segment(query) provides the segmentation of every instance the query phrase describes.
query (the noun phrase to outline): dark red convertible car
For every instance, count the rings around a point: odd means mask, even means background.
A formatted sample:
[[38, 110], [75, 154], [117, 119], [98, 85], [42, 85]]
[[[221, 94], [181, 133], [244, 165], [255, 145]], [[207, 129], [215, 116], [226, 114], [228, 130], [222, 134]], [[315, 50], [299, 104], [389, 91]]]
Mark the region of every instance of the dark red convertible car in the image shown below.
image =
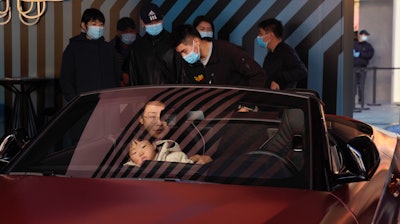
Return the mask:
[[[17, 135], [6, 136], [0, 148], [0, 223], [152, 223], [397, 223], [399, 216], [400, 175], [399, 170], [399, 137], [395, 134], [346, 117], [325, 114], [323, 104], [316, 93], [304, 90], [276, 91], [217, 86], [143, 86], [106, 90], [84, 94], [74, 99], [59, 112], [37, 136], [22, 145]], [[154, 154], [143, 154], [147, 149]]]

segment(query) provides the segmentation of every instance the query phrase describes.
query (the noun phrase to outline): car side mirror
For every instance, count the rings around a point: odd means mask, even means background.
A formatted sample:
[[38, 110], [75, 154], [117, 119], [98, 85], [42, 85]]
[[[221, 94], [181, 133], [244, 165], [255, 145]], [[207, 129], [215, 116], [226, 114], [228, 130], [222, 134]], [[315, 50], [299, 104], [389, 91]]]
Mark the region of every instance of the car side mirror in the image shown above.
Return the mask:
[[346, 145], [346, 149], [342, 151], [343, 156], [344, 160], [344, 170], [339, 175], [338, 182], [352, 182], [370, 180], [380, 163], [380, 158], [379, 153], [375, 144], [368, 136], [359, 136], [350, 140]]

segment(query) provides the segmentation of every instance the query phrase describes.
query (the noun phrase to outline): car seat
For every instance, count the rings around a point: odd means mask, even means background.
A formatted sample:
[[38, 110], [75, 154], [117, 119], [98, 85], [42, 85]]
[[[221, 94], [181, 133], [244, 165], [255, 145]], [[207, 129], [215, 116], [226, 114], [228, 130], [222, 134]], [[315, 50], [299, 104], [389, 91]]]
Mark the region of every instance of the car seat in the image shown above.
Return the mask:
[[304, 155], [303, 150], [304, 119], [304, 115], [302, 109], [285, 109], [282, 114], [281, 121], [278, 131], [259, 148], [259, 150], [269, 152], [277, 155], [284, 158], [293, 165], [294, 165], [297, 171], [300, 170], [303, 164], [303, 159]]

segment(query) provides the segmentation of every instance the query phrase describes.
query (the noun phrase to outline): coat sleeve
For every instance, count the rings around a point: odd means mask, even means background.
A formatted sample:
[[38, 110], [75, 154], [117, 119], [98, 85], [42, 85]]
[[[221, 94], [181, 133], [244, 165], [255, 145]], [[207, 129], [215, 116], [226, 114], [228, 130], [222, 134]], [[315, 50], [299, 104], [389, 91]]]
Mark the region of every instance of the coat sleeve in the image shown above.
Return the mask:
[[74, 57], [73, 52], [70, 45], [68, 45], [63, 54], [61, 67], [60, 76], [60, 85], [64, 98], [68, 101], [69, 101], [78, 94], [77, 93], [75, 86], [76, 86], [76, 79], [75, 70]]
[[179, 144], [174, 141], [170, 140], [161, 140], [156, 142], [156, 145], [161, 146], [159, 150], [158, 154], [156, 158], [157, 161], [175, 162], [186, 163], [193, 163], [193, 161], [189, 159], [185, 153], [181, 151]]
[[171, 152], [166, 156], [166, 160], [165, 161], [171, 162], [188, 163], [193, 163], [193, 161], [189, 159], [185, 153], [181, 152]]
[[263, 87], [265, 86], [266, 78], [266, 74], [263, 68], [244, 50], [239, 47], [235, 47], [235, 51], [237, 51], [232, 54], [237, 56], [234, 59], [234, 65], [237, 66], [237, 71], [238, 69], [239, 73], [246, 77], [250, 86], [257, 87]]
[[290, 49], [285, 56], [284, 61], [284, 67], [282, 71], [282, 76], [285, 80], [287, 83], [287, 81], [291, 82], [295, 81], [299, 81], [307, 77], [307, 70], [304, 64], [300, 59], [294, 49]]

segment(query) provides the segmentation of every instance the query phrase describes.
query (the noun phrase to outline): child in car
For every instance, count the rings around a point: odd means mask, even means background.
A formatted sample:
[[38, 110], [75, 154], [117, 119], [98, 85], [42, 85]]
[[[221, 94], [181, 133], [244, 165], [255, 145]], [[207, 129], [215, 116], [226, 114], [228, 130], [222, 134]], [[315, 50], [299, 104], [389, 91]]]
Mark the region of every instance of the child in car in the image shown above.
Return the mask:
[[128, 148], [130, 160], [123, 165], [139, 166], [140, 167], [145, 160], [165, 161], [169, 162], [192, 163], [194, 162], [186, 156], [185, 152], [182, 152], [178, 143], [172, 140], [160, 140], [155, 142], [151, 142], [148, 140], [143, 140], [135, 139], [131, 141]]

